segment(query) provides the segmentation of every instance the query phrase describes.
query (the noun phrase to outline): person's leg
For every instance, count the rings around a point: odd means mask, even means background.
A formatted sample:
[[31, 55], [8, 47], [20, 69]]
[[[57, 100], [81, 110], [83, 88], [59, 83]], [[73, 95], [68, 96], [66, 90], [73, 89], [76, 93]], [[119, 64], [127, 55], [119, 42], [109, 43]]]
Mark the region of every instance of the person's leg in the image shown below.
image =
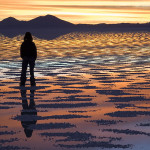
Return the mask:
[[22, 68], [20, 81], [20, 85], [25, 85], [26, 79], [26, 72], [28, 64], [28, 59], [26, 58], [25, 57], [22, 61]]
[[30, 81], [32, 86], [35, 86], [36, 82], [35, 84], [34, 71], [35, 63], [35, 59], [30, 58], [29, 60], [30, 72]]

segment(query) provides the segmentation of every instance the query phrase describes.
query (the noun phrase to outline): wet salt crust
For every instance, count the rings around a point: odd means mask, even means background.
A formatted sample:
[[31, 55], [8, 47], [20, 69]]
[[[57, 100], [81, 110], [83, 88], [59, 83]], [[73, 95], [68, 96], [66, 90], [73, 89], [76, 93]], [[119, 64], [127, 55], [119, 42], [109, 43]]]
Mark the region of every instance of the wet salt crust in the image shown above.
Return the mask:
[[150, 119], [150, 95], [149, 91], [150, 87], [150, 61], [149, 56], [150, 42], [149, 44], [150, 34], [146, 32], [138, 33], [70, 33], [59, 37], [53, 40], [45, 40], [34, 37], [38, 50], [38, 59], [36, 62], [35, 73], [37, 87], [30, 87], [29, 72], [27, 74], [28, 79], [25, 87], [19, 87], [19, 83], [21, 67], [21, 61], [19, 57], [19, 47], [22, 41], [23, 36], [21, 35], [13, 38], [9, 38], [2, 35], [0, 37], [1, 42], [0, 53], [2, 57], [0, 57], [0, 115], [1, 119], [0, 126], [0, 149], [34, 149], [55, 150], [80, 149], [84, 150], [109, 149], [131, 149], [135, 150], [142, 149], [148, 150], [150, 145], [149, 141], [150, 131], [149, 133]]

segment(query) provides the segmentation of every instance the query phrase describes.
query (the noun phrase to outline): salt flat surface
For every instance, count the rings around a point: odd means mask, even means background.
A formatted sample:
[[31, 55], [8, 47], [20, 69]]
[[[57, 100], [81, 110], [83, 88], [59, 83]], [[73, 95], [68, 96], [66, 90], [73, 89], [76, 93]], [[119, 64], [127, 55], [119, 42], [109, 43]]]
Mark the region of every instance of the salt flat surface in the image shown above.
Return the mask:
[[149, 150], [150, 142], [149, 144], [150, 133], [149, 129], [150, 125], [150, 65], [149, 50], [150, 46], [149, 39], [149, 33], [139, 33], [71, 33], [50, 41], [35, 38], [35, 42], [38, 48], [38, 59], [36, 62], [35, 74], [37, 87], [31, 87], [28, 79], [25, 87], [20, 87], [19, 83], [21, 67], [21, 60], [19, 57], [19, 47], [22, 41], [22, 36], [15, 37], [11, 39], [7, 37], [1, 36], [2, 45], [0, 48], [0, 112], [0, 149], [39, 149], [50, 150], [75, 149], [89, 150], [106, 149], [118, 149]]

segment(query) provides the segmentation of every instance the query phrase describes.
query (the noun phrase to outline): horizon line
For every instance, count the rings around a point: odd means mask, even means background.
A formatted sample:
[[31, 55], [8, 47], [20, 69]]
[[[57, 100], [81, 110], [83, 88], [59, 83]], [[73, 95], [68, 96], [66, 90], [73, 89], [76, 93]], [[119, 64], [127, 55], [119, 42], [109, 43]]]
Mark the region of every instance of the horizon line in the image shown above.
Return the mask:
[[112, 25], [115, 24], [113, 25], [118, 24], [146, 24], [150, 23], [150, 22], [145, 22], [141, 23], [137, 22], [133, 23], [127, 22], [113, 23], [103, 23], [105, 22], [101, 23], [92, 23], [94, 24], [90, 23], [91, 24], [87, 23], [88, 24], [84, 23], [73, 23], [69, 21], [65, 20], [55, 16], [56, 15], [46, 14], [48, 15], [43, 15], [32, 18], [33, 19], [25, 20], [17, 19], [16, 17], [10, 16], [5, 18], [1, 20], [0, 21], [1, 22], [6, 19], [9, 18], [13, 18], [19, 21], [26, 21], [26, 22], [30, 21], [39, 17], [52, 16], [53, 16], [59, 19], [70, 23], [76, 25], [81, 25], [79, 24], [83, 25], [81, 24], [88, 25], [94, 25], [103, 24], [110, 25], [108, 24]]

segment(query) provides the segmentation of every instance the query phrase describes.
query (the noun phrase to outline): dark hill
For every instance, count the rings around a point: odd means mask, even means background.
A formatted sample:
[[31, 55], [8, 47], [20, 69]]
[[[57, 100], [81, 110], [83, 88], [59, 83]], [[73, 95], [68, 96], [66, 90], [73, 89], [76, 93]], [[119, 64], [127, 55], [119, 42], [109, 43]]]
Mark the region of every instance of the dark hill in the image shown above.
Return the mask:
[[20, 21], [12, 17], [9, 17], [5, 19], [0, 22], [0, 26], [1, 26], [5, 27], [18, 25], [20, 22]]
[[4, 19], [1, 21], [0, 22], [0, 28], [4, 29], [8, 29], [21, 27], [27, 22], [25, 21], [20, 21], [12, 17], [7, 17], [9, 18]]
[[20, 21], [12, 17], [9, 17], [4, 19], [0, 22], [2, 23], [5, 24], [12, 23], [16, 23]]
[[34, 29], [39, 28], [44, 28], [57, 27], [61, 28], [68, 27], [72, 27], [75, 25], [73, 24], [68, 22], [60, 19], [54, 16], [50, 15], [45, 15], [47, 16], [41, 16], [36, 18], [29, 21], [20, 21], [12, 17], [7, 18], [1, 21], [0, 22], [0, 28], [7, 29], [5, 28], [11, 29], [9, 28], [14, 29], [21, 29], [30, 28]]
[[16, 19], [12, 17], [7, 18], [1, 21], [0, 22], [0, 33], [6, 36], [13, 37], [20, 34], [23, 34], [28, 31], [32, 33], [36, 36], [40, 38], [52, 39], [64, 34], [77, 31], [86, 32], [92, 31], [101, 32], [133, 32], [146, 31], [150, 32], [150, 23], [146, 23], [140, 24], [139, 23], [135, 24], [130, 23], [110, 24], [78, 24], [76, 25], [58, 18], [54, 16], [50, 15], [45, 15], [47, 16], [40, 16], [31, 20], [27, 21], [21, 21]]
[[40, 27], [53, 27], [51, 26], [56, 27], [69, 27], [73, 26], [73, 24], [66, 21], [60, 19], [54, 16], [50, 15], [45, 15], [47, 16], [41, 16], [36, 18], [29, 21], [28, 24], [31, 26], [38, 27], [42, 28]]

